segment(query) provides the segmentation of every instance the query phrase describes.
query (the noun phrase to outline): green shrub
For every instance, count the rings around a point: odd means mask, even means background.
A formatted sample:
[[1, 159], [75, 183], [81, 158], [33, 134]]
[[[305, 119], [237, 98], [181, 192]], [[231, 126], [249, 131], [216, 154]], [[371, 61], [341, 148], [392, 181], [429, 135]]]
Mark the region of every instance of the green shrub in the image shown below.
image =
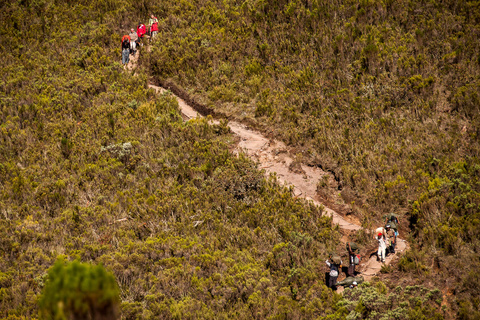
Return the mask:
[[77, 261], [66, 263], [60, 259], [55, 264], [48, 272], [48, 278], [39, 301], [40, 313], [44, 318], [67, 319], [118, 319], [119, 295], [119, 291], [115, 279], [112, 274], [107, 272], [102, 265], [95, 266], [81, 263]]

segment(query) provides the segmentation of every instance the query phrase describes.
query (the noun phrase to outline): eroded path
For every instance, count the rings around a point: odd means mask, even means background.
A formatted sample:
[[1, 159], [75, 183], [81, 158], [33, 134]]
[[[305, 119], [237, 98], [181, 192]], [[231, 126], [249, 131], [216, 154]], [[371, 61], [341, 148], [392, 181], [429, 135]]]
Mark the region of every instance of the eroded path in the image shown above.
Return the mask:
[[[293, 187], [294, 196], [302, 197], [324, 208], [324, 213], [331, 216], [334, 224], [338, 224], [340, 228], [349, 232], [360, 230], [362, 227], [355, 222], [349, 221], [331, 209], [327, 207], [320, 202], [316, 191], [318, 182], [326, 175], [330, 175], [319, 168], [302, 165], [294, 171], [290, 167], [294, 160], [290, 155], [288, 148], [283, 142], [269, 139], [264, 136], [259, 132], [255, 131], [240, 123], [231, 120], [228, 125], [232, 131], [239, 136], [240, 140], [236, 152], [242, 151], [251, 158], [259, 163], [260, 168], [264, 169], [267, 176], [272, 173], [275, 173], [279, 181]], [[376, 261], [376, 256], [364, 257], [358, 269], [367, 281], [369, 280], [380, 272], [382, 266], [381, 262]], [[175, 95], [184, 120], [201, 117], [199, 113], [182, 99]], [[397, 239], [396, 255], [389, 255], [386, 259], [386, 264], [390, 264], [395, 257], [406, 249], [408, 245], [405, 240]], [[127, 66], [128, 71], [133, 71], [137, 65], [138, 53], [130, 62]], [[149, 83], [149, 87], [153, 89], [158, 93], [164, 93], [168, 91], [161, 87]]]
[[[260, 133], [250, 129], [244, 125], [234, 121], [230, 121], [228, 125], [232, 131], [239, 136], [241, 140], [237, 148], [259, 163], [260, 168], [265, 169], [266, 176], [275, 172], [279, 181], [284, 183], [293, 187], [295, 196], [301, 196], [324, 208], [324, 212], [332, 217], [333, 223], [338, 224], [340, 228], [345, 230], [354, 231], [361, 229], [360, 225], [348, 221], [337, 213], [319, 202], [316, 191], [317, 185], [324, 175], [329, 174], [318, 168], [301, 165], [301, 170], [291, 171], [290, 166], [294, 160], [289, 155], [287, 146], [282, 142], [268, 139]], [[370, 279], [380, 271], [382, 264], [376, 261], [376, 257], [365, 257], [359, 268], [366, 280]], [[201, 117], [198, 113], [182, 99], [176, 96], [183, 118], [187, 120], [193, 118]], [[403, 252], [406, 248], [406, 243], [403, 239], [398, 239], [397, 252]], [[149, 87], [160, 93], [167, 92], [164, 88], [150, 84]], [[389, 255], [386, 259], [386, 264], [389, 264], [396, 255]]]

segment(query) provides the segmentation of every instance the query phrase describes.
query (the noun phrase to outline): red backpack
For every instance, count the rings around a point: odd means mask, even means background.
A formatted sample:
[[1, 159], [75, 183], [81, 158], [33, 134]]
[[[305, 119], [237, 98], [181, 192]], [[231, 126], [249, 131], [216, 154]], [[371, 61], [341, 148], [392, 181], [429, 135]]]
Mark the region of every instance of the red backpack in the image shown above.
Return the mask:
[[126, 38], [125, 35], [122, 41], [122, 47], [123, 49], [127, 49], [130, 48], [130, 42], [129, 38]]

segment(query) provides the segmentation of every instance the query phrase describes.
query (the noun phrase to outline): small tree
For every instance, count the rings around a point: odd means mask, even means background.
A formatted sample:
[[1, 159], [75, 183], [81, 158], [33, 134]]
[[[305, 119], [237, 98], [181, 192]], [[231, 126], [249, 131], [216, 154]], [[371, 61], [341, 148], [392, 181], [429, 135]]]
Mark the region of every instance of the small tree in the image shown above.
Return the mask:
[[48, 279], [39, 301], [40, 313], [40, 318], [51, 319], [118, 319], [119, 290], [114, 277], [111, 273], [107, 272], [102, 265], [92, 265], [76, 261], [66, 263], [60, 258], [48, 273]]

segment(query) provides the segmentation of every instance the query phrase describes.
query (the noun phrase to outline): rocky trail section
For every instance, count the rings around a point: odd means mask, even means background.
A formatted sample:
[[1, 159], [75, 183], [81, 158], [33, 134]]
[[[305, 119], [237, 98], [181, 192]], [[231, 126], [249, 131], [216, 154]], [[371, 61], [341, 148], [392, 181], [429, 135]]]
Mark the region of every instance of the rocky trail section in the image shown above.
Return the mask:
[[[360, 225], [354, 221], [350, 221], [333, 210], [327, 207], [320, 202], [316, 191], [318, 182], [325, 176], [330, 174], [316, 167], [312, 167], [301, 164], [296, 164], [295, 169], [291, 170], [295, 160], [290, 155], [288, 147], [282, 142], [267, 138], [259, 132], [252, 130], [245, 125], [234, 121], [228, 121], [228, 127], [241, 139], [234, 152], [243, 152], [252, 159], [258, 163], [260, 168], [264, 169], [267, 176], [271, 174], [276, 174], [278, 180], [293, 188], [294, 195], [298, 197], [302, 197], [323, 208], [324, 213], [331, 216], [334, 224], [338, 224], [341, 229], [347, 234], [362, 229]], [[376, 256], [372, 254], [369, 256], [365, 256], [358, 269], [367, 281], [381, 272], [382, 262], [377, 261]], [[174, 94], [176, 98], [184, 120], [201, 117], [199, 113], [183, 99]], [[405, 251], [408, 245], [406, 241], [402, 239], [397, 239], [397, 254], [387, 256], [385, 264], [390, 264], [401, 252]], [[137, 65], [138, 54], [131, 58], [129, 63], [125, 68], [132, 73], [136, 69]], [[152, 84], [148, 84], [149, 88], [153, 89], [158, 93], [162, 94], [170, 91], [162, 87]], [[342, 240], [346, 241], [348, 237], [344, 236]]]

